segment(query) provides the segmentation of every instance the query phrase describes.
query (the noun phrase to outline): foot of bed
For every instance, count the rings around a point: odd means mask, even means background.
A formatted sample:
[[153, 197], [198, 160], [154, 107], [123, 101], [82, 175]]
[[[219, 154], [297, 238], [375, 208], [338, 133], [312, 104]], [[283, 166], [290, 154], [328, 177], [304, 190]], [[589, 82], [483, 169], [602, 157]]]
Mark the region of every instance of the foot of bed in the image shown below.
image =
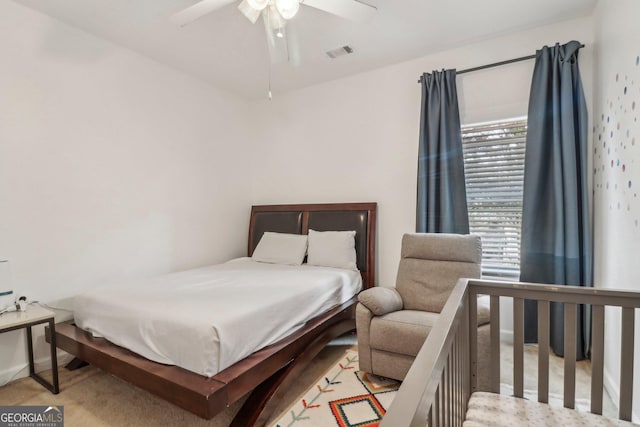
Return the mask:
[[353, 318], [336, 324], [312, 341], [302, 353], [288, 364], [254, 389], [245, 402], [229, 427], [242, 427], [251, 426], [260, 427], [266, 425], [283, 399], [285, 392], [289, 389], [291, 384], [300, 378], [301, 373], [328, 343], [339, 336], [354, 330], [355, 326]]
[[69, 362], [65, 367], [66, 369], [71, 371], [76, 370], [89, 365], [88, 363], [80, 359], [76, 358], [75, 358]]

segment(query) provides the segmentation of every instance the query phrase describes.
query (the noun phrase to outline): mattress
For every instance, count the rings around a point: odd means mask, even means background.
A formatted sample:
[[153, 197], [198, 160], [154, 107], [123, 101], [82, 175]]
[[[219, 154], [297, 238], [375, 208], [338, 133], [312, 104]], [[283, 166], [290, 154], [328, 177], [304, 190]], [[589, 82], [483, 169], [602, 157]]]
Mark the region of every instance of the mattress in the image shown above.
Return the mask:
[[509, 396], [483, 392], [476, 392], [471, 395], [465, 420], [463, 424], [464, 427], [481, 427], [490, 426], [494, 427], [531, 426], [557, 426], [570, 427], [593, 426], [615, 426], [620, 427], [637, 425], [626, 421], [617, 420], [589, 413], [542, 403], [535, 401], [517, 398]]
[[76, 326], [156, 362], [173, 365], [207, 376], [211, 376], [260, 349], [278, 341], [299, 329], [310, 319], [347, 301], [359, 292], [362, 286], [360, 272], [333, 268], [304, 265], [294, 266], [260, 263], [247, 258], [239, 258], [223, 264], [169, 274], [150, 279], [125, 282], [90, 291], [77, 296], [74, 301], [74, 315]]

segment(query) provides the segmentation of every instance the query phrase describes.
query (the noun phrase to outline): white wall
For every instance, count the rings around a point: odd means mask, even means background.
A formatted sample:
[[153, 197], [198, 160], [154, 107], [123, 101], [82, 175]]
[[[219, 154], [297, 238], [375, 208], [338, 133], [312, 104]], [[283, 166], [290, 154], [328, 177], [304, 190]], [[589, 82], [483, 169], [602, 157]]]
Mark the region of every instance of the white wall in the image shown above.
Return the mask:
[[[532, 54], [545, 44], [563, 43], [576, 38], [588, 46], [580, 53], [586, 90], [589, 97], [591, 85], [592, 19], [584, 18], [477, 43], [411, 61], [281, 95], [276, 94], [272, 101], [261, 101], [251, 104], [251, 117], [256, 123], [253, 129], [255, 178], [252, 192], [255, 203], [378, 201], [378, 284], [393, 286], [399, 259], [401, 235], [415, 230], [416, 177], [420, 104], [420, 87], [417, 83], [418, 76], [433, 69], [452, 68], [461, 69]], [[472, 123], [526, 115], [533, 60], [459, 76], [458, 83], [462, 122]]]
[[[0, 58], [0, 258], [9, 257], [16, 293], [59, 306], [69, 303], [61, 300], [87, 288], [123, 278], [156, 274], [209, 264], [244, 254], [250, 202], [245, 119], [248, 107], [245, 101], [145, 58], [14, 3], [0, 1]], [[0, 336], [0, 385], [26, 364], [22, 332], [11, 332]], [[39, 337], [37, 355], [46, 355], [46, 345]], [[65, 318], [65, 312], [58, 311], [58, 320]]]
[[[636, 265], [640, 248], [640, 201], [638, 197], [640, 182], [640, 30], [637, 24], [637, 18], [640, 14], [640, 3], [633, 0], [601, 0], [596, 11], [596, 28], [597, 46], [596, 50], [595, 109], [593, 114], [595, 207], [595, 282], [597, 287], [640, 291], [640, 271]], [[617, 399], [617, 386], [620, 376], [620, 356], [619, 311], [607, 310], [605, 322], [606, 331], [605, 380], [611, 393]], [[640, 422], [640, 358], [640, 310], [636, 310], [634, 409], [634, 422]]]

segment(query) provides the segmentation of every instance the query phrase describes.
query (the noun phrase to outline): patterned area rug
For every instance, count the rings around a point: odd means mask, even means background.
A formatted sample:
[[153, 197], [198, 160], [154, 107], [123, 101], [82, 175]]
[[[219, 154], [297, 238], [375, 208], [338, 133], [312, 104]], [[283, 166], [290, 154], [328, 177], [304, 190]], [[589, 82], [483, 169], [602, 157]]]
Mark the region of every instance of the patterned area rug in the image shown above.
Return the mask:
[[349, 427], [373, 427], [378, 426], [392, 401], [400, 384], [398, 381], [376, 376], [362, 372], [358, 370], [358, 355], [356, 351], [348, 350], [340, 361], [327, 372], [290, 408], [270, 427], [328, 427], [332, 426]]

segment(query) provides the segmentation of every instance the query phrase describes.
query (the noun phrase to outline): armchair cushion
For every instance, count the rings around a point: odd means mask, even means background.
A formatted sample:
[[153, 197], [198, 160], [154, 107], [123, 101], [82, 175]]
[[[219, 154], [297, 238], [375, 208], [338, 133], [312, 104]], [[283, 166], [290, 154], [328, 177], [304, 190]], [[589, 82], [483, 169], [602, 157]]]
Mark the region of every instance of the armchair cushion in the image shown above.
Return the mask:
[[422, 346], [432, 327], [439, 317], [439, 313], [435, 313], [415, 310], [400, 310], [385, 315], [373, 318], [370, 327], [370, 345], [376, 349], [415, 357]]
[[451, 290], [460, 278], [469, 278], [480, 277], [481, 271], [481, 244], [480, 237], [475, 235], [461, 235], [438, 233], [432, 234], [407, 234], [403, 235], [401, 258], [396, 281], [396, 288], [403, 300], [405, 309], [440, 312], [450, 294]]
[[379, 316], [403, 309], [403, 302], [400, 295], [394, 288], [386, 287], [374, 287], [361, 292], [358, 296], [358, 301], [370, 310], [374, 315]]

